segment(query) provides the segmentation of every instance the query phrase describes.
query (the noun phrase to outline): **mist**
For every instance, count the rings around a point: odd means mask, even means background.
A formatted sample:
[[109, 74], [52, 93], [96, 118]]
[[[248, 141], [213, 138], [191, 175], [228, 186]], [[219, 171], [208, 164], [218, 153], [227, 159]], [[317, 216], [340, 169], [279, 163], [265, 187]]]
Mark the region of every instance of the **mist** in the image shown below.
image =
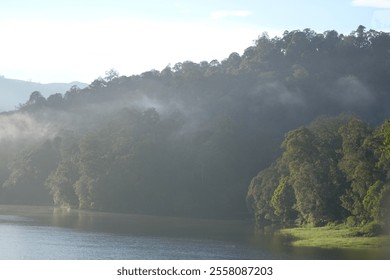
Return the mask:
[[375, 102], [375, 95], [357, 78], [353, 76], [346, 76], [348, 77], [343, 77], [339, 79], [336, 83], [336, 90], [335, 94], [338, 96], [333, 96], [339, 104], [344, 107], [357, 108], [365, 107], [369, 106]]
[[56, 136], [57, 130], [51, 122], [47, 121], [38, 121], [32, 116], [26, 113], [13, 113], [15, 114], [0, 115], [0, 141], [14, 141], [18, 142], [23, 141], [30, 142], [28, 141], [35, 142], [44, 139], [52, 139]]
[[[128, 77], [112, 71], [110, 76], [99, 78], [83, 89], [73, 87], [63, 94], [54, 94], [47, 97], [35, 93], [18, 109], [12, 112], [0, 114], [0, 141], [22, 143], [13, 155], [5, 150], [0, 151], [6, 160], [1, 169], [1, 181], [7, 192], [0, 194], [0, 201], [11, 203], [28, 187], [28, 181], [48, 197], [43, 203], [95, 210], [192, 217], [245, 218], [249, 215], [245, 200], [250, 181], [258, 172], [271, 164], [281, 153], [280, 146], [285, 134], [298, 127], [308, 124], [321, 115], [336, 116], [344, 113], [356, 115], [370, 123], [377, 124], [383, 122], [389, 115], [387, 106], [390, 102], [388, 81], [389, 71], [385, 66], [389, 54], [379, 40], [371, 42], [364, 48], [359, 47], [357, 33], [346, 36], [337, 35], [333, 38], [320, 33], [297, 30], [285, 33], [283, 38], [262, 36], [240, 56], [235, 53], [223, 60], [197, 63], [185, 61], [159, 71], [154, 70]], [[372, 33], [370, 38], [388, 39], [388, 34]]]

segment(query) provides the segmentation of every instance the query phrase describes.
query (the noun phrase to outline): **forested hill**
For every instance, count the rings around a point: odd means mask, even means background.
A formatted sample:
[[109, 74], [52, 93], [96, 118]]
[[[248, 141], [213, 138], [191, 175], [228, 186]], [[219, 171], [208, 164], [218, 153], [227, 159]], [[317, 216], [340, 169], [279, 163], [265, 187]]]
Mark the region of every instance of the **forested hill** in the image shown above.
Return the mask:
[[54, 94], [46, 98], [34, 91], [27, 102], [16, 111], [0, 114], [0, 179], [1, 185], [0, 202], [18, 204], [52, 204], [87, 209], [149, 214], [203, 217], [234, 218], [249, 217], [245, 199], [250, 181], [258, 172], [271, 164], [281, 154], [280, 145], [287, 131], [309, 123], [319, 115], [353, 114], [375, 126], [389, 117], [390, 91], [390, 34], [360, 27], [346, 36], [333, 31], [317, 33], [309, 29], [285, 32], [282, 37], [270, 38], [264, 34], [241, 55], [233, 52], [226, 60], [195, 63], [187, 61], [168, 66], [162, 71], [154, 70], [130, 77], [121, 76], [115, 71], [108, 71], [105, 78], [98, 78], [85, 89], [74, 87], [65, 94]]

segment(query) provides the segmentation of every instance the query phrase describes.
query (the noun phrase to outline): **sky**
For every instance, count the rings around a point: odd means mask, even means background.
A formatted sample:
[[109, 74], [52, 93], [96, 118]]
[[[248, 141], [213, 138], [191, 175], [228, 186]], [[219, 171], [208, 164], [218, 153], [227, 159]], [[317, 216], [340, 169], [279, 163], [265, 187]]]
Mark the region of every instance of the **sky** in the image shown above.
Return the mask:
[[90, 83], [110, 69], [115, 69], [122, 75], [130, 76], [154, 69], [161, 71], [166, 66], [189, 60], [197, 63], [215, 59], [222, 60], [234, 52], [241, 54], [265, 31], [270, 37], [281, 36], [285, 30], [301, 30], [309, 28], [319, 33], [329, 30], [334, 30], [347, 35], [360, 25], [380, 31], [390, 32], [390, 0], [333, 0], [321, 1], [241, 0], [237, 1], [225, 0], [126, 0], [66, 0], [62, 1], [48, 0], [0, 0], [0, 76], [42, 83], [79, 81]]

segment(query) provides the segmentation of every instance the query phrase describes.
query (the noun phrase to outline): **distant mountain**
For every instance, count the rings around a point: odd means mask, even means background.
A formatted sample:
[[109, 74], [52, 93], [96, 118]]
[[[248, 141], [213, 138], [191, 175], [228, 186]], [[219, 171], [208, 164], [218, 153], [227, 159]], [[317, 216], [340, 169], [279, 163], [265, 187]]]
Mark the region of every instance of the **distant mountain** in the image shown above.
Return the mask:
[[39, 91], [43, 96], [47, 97], [55, 93], [64, 93], [70, 89], [71, 87], [75, 85], [82, 89], [88, 85], [80, 82], [62, 83], [52, 83], [44, 84], [26, 81], [13, 79], [8, 79], [0, 76], [0, 112], [14, 110], [19, 104], [23, 104], [28, 100], [31, 93], [35, 91]]

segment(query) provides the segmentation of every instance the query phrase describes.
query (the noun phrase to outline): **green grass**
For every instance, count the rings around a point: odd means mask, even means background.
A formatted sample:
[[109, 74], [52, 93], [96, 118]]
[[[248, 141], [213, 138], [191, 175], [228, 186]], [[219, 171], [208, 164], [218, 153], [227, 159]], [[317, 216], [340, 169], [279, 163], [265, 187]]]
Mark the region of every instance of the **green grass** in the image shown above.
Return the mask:
[[295, 228], [281, 229], [280, 234], [290, 241], [291, 245], [296, 246], [331, 248], [357, 248], [355, 249], [371, 248], [390, 247], [390, 235], [384, 235], [372, 237], [358, 236], [359, 228], [348, 228], [342, 225], [337, 226], [314, 227], [302, 228]]

